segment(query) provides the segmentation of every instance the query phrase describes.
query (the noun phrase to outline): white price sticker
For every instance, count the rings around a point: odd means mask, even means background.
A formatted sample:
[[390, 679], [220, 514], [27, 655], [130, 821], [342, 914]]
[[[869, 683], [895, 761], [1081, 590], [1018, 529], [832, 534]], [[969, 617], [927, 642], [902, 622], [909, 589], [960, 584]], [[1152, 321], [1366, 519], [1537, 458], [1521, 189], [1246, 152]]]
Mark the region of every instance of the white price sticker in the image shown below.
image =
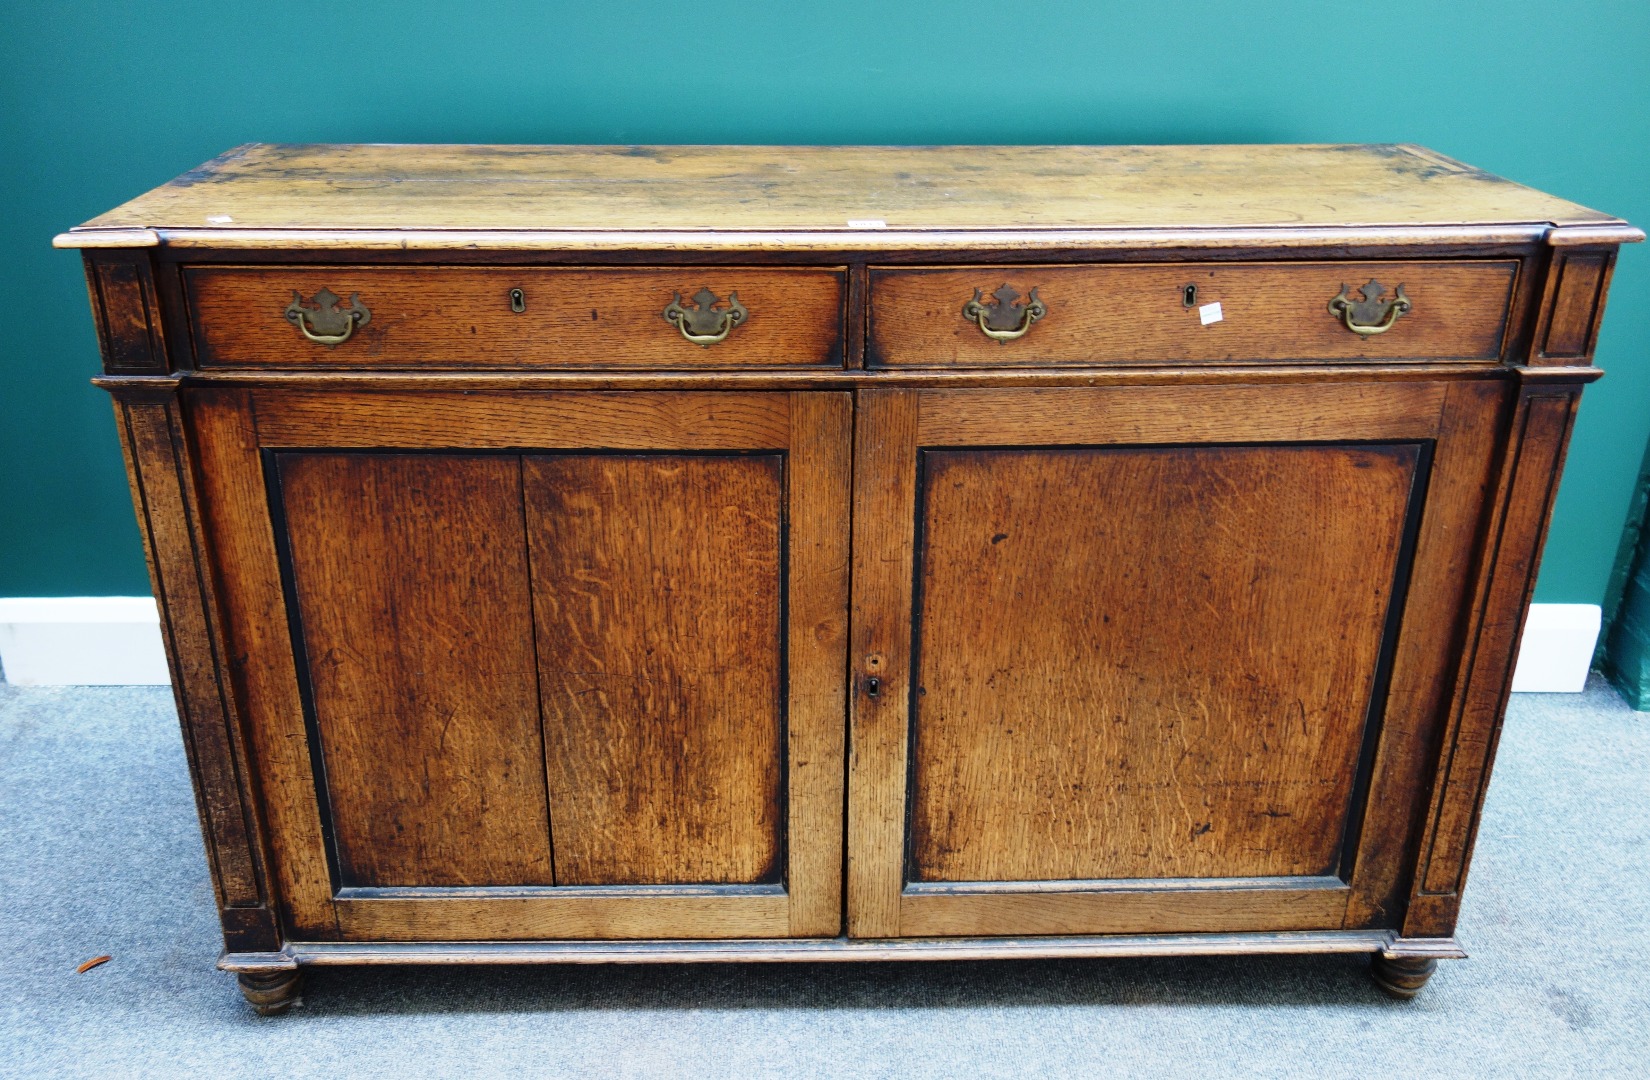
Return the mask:
[[1213, 302], [1199, 306], [1199, 314], [1202, 325], [1209, 325], [1223, 321], [1223, 314], [1220, 302]]

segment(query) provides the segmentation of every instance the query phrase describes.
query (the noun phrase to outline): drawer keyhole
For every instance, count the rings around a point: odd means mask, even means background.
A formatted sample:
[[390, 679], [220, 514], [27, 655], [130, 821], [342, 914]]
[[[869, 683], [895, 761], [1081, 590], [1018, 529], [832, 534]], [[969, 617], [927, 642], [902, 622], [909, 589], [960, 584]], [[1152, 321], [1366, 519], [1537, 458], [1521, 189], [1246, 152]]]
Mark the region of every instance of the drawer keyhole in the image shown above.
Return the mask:
[[1197, 284], [1188, 284], [1183, 287], [1182, 300], [1183, 306], [1189, 308], [1193, 307], [1197, 305]]
[[514, 288], [509, 291], [509, 297], [511, 310], [516, 313], [521, 313], [525, 311], [525, 295], [523, 290], [519, 288]]

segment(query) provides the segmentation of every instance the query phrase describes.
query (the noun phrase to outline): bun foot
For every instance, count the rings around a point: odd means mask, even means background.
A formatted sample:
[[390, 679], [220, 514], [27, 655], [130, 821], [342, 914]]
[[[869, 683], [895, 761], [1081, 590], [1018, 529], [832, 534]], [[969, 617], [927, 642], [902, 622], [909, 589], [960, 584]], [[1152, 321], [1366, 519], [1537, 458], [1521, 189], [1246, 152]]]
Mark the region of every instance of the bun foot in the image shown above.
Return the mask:
[[301, 972], [296, 968], [271, 972], [249, 973], [240, 973], [237, 977], [240, 989], [247, 1001], [259, 1015], [270, 1016], [282, 1013], [300, 1001]]
[[1408, 1000], [1415, 997], [1425, 985], [1437, 967], [1437, 960], [1431, 958], [1399, 957], [1377, 954], [1373, 959], [1371, 970], [1373, 981], [1385, 992], [1395, 998]]

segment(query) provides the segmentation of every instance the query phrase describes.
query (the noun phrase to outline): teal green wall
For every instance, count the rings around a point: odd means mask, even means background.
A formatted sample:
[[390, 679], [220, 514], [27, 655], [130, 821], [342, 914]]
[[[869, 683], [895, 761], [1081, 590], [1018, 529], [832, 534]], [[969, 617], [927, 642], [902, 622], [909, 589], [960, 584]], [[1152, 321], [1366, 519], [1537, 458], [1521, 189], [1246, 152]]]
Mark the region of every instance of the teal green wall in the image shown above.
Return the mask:
[[[107, 1], [70, 4], [0, 3], [0, 297], [0, 595], [134, 594], [147, 591], [106, 401], [85, 383], [98, 364], [77, 256], [49, 249], [49, 237], [242, 141], [769, 142], [1420, 142], [1490, 170], [1646, 224], [1650, 219], [1650, 8], [1643, 0], [1567, 4], [1518, 0], [1489, 5], [1397, 0], [1351, 3], [1182, 0], [1176, 3], [1030, 0], [1011, 4], [880, 2], [524, 4], [379, 2], [298, 5]], [[1650, 252], [1630, 248], [1622, 258], [1598, 357], [1611, 376], [1585, 398], [1537, 597], [1546, 601], [1601, 602], [1650, 424]]]

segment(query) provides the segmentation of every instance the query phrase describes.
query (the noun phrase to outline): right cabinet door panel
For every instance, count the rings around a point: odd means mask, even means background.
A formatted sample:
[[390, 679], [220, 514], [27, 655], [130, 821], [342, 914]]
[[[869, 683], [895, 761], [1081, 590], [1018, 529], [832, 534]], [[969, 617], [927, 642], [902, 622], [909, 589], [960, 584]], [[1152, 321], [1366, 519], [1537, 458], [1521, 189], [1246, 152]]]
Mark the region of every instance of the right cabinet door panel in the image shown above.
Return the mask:
[[[1320, 929], [1383, 924], [1387, 896], [1400, 886], [1395, 859], [1362, 837], [1411, 826], [1391, 804], [1415, 803], [1415, 766], [1439, 702], [1420, 700], [1447, 680], [1452, 626], [1436, 604], [1465, 586], [1499, 395], [1485, 384], [1419, 382], [993, 390], [863, 392], [856, 458], [854, 757], [850, 781], [850, 928], [859, 937]], [[1431, 711], [1386, 723], [1392, 704]], [[1402, 650], [1407, 636], [1427, 639], [1430, 655]]]

